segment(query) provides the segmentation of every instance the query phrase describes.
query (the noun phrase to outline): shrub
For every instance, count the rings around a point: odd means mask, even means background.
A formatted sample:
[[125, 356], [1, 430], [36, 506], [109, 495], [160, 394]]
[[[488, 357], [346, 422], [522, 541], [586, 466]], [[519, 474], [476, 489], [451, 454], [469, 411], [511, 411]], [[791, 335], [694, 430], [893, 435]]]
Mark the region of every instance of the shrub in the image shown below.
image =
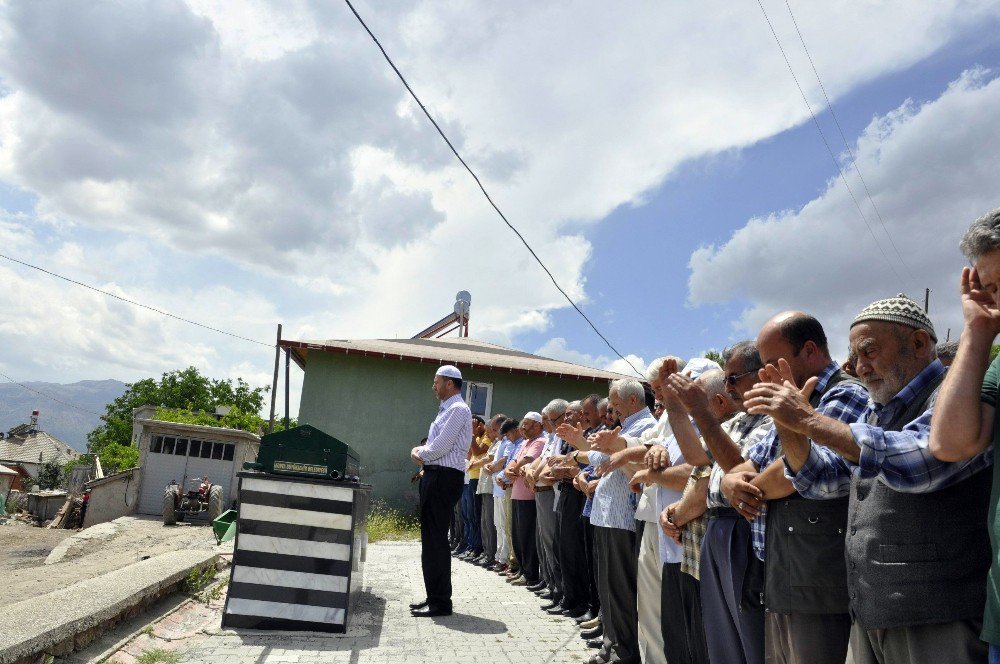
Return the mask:
[[395, 541], [420, 539], [420, 529], [419, 522], [416, 516], [412, 514], [407, 514], [400, 510], [390, 506], [383, 501], [378, 500], [373, 502], [368, 517], [367, 527], [368, 539], [370, 543], [382, 540]]

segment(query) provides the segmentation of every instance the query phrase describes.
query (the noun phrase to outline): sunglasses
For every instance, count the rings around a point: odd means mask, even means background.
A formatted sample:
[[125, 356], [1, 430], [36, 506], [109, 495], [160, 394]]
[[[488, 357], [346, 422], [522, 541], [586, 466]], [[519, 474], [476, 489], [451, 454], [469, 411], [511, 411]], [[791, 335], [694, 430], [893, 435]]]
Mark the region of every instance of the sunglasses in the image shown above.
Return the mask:
[[737, 374], [730, 374], [725, 376], [725, 384], [728, 386], [735, 386], [736, 382], [740, 379], [744, 377], [752, 374], [756, 374], [758, 370], [752, 370]]

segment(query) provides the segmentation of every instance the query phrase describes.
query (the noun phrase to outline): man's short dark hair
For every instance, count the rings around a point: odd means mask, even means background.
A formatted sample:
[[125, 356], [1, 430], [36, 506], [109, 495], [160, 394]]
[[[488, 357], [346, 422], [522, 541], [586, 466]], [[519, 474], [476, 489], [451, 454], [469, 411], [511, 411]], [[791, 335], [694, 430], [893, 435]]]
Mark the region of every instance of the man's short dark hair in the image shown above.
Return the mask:
[[795, 314], [779, 324], [779, 329], [783, 338], [792, 345], [794, 355], [799, 354], [807, 342], [812, 341], [822, 351], [829, 354], [828, 344], [826, 336], [822, 326], [816, 318], [807, 314]]
[[471, 416], [473, 420], [481, 424], [485, 424], [485, 421], [483, 417], [477, 414], [475, 414]]
[[734, 344], [723, 350], [722, 354], [723, 362], [727, 363], [734, 358], [740, 361], [744, 372], [751, 371], [755, 371], [763, 368], [763, 363], [754, 340], [744, 340]]
[[595, 393], [589, 395], [585, 397], [581, 400], [581, 406], [588, 403], [592, 404], [595, 409], [597, 408], [600, 401], [602, 397]]
[[505, 435], [514, 429], [518, 427], [518, 423], [516, 421], [508, 419], [503, 424], [500, 428], [501, 435]]

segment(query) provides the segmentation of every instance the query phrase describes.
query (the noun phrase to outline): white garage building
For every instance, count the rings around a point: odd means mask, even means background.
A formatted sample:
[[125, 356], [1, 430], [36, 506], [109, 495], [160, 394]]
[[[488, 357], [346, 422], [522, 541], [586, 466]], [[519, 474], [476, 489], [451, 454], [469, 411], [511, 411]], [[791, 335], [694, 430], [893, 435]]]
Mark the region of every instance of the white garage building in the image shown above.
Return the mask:
[[186, 491], [192, 487], [191, 481], [207, 476], [212, 483], [223, 487], [223, 504], [227, 510], [236, 498], [238, 483], [237, 473], [241, 471], [244, 461], [255, 461], [259, 445], [258, 436], [241, 430], [161, 421], [150, 419], [140, 419], [137, 411], [135, 423], [135, 441], [140, 451], [140, 476], [139, 499], [136, 511], [142, 514], [162, 514], [164, 489], [174, 481]]

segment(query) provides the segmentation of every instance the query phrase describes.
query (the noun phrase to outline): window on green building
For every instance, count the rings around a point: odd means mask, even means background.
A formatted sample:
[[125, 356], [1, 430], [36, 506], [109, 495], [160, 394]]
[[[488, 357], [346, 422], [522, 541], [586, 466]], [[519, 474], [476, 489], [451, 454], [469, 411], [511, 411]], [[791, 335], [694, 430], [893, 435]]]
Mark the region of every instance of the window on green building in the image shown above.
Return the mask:
[[492, 399], [492, 384], [471, 382], [466, 381], [463, 386], [464, 393], [463, 397], [470, 408], [472, 414], [481, 416], [488, 419], [490, 416], [490, 411]]

